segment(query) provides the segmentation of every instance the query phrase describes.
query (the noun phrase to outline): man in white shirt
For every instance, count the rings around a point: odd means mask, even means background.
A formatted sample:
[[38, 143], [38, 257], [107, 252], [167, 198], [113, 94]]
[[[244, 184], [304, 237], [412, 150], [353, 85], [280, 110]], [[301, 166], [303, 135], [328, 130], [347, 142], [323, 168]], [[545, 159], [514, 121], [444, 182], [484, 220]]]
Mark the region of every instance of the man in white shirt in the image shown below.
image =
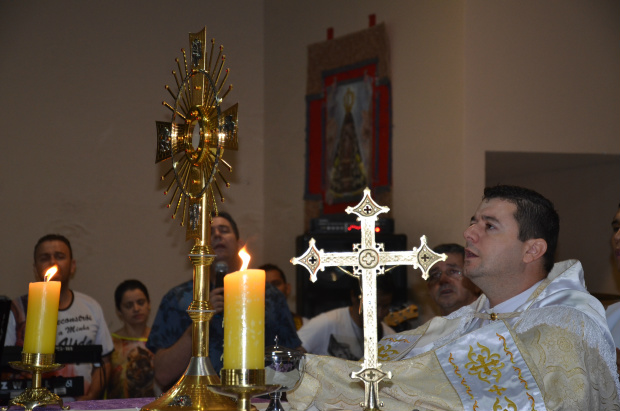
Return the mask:
[[[49, 234], [39, 239], [34, 249], [34, 273], [37, 281], [43, 281], [46, 271], [53, 266], [58, 266], [58, 271], [51, 280], [61, 281], [61, 286], [56, 341], [56, 346], [95, 345], [102, 345], [102, 364], [93, 364], [85, 363], [65, 365], [62, 369], [53, 372], [53, 376], [72, 377], [84, 377], [84, 395], [77, 398], [79, 400], [93, 400], [102, 398], [110, 371], [110, 359], [114, 345], [101, 308], [98, 302], [91, 297], [70, 288], [70, 282], [76, 272], [76, 262], [73, 257], [71, 245], [67, 238], [58, 234]], [[26, 294], [13, 300], [5, 344], [23, 346], [28, 302], [28, 295]]]
[[[363, 316], [360, 310], [360, 288], [358, 280], [352, 278], [351, 297], [352, 305], [332, 310], [318, 315], [304, 324], [297, 333], [302, 342], [302, 346], [305, 351], [314, 354], [331, 356], [349, 360], [358, 360], [363, 356], [364, 346]], [[384, 275], [377, 277], [377, 315], [379, 330], [379, 337], [396, 333], [395, 331], [382, 321], [389, 311], [393, 294], [393, 286], [389, 277]]]

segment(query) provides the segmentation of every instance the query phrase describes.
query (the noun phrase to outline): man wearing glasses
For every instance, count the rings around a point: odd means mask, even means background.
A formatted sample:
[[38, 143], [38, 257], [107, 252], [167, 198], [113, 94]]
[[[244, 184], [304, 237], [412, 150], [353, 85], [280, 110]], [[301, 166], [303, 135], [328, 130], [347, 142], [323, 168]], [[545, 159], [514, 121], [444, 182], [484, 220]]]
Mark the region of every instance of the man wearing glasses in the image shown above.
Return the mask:
[[429, 276], [427, 283], [428, 292], [433, 300], [439, 308], [441, 316], [445, 316], [453, 312], [466, 305], [470, 304], [476, 300], [480, 294], [480, 289], [467, 278], [463, 276], [464, 256], [465, 251], [463, 246], [453, 243], [437, 245], [433, 250], [437, 253], [445, 253], [447, 256], [447, 260], [436, 263], [429, 272]]

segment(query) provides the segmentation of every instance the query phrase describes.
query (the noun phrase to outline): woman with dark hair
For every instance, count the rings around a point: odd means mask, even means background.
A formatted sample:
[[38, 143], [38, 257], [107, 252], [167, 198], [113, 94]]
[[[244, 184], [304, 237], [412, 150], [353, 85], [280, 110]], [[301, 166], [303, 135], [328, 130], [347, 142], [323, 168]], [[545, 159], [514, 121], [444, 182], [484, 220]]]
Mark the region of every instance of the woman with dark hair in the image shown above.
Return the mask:
[[117, 315], [123, 321], [124, 325], [112, 334], [115, 349], [112, 355], [112, 369], [109, 381], [107, 398], [132, 398], [151, 397], [155, 396], [154, 387], [153, 355], [145, 346], [150, 330], [147, 324], [150, 312], [150, 301], [148, 291], [142, 282], [136, 280], [126, 280], [119, 285], [115, 292], [115, 303]]

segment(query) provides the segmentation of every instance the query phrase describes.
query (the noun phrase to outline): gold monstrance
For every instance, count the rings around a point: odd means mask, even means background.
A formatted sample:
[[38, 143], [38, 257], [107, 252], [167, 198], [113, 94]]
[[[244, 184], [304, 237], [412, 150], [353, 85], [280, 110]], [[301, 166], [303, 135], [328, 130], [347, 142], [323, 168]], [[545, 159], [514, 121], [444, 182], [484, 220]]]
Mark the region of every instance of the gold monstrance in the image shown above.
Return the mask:
[[231, 90], [231, 86], [220, 96], [228, 77], [229, 69], [223, 70], [225, 59], [220, 46], [214, 59], [214, 40], [207, 54], [206, 27], [198, 33], [189, 33], [189, 53], [182, 49], [183, 60], [176, 59], [178, 71], [173, 71], [177, 91], [166, 88], [174, 100], [173, 104], [163, 103], [172, 113], [171, 122], [157, 122], [157, 143], [156, 162], [171, 160], [172, 166], [161, 180], [171, 179], [166, 194], [176, 185], [168, 206], [174, 208], [173, 219], [182, 210], [181, 225], [186, 225], [186, 240], [193, 239], [194, 245], [190, 252], [189, 257], [193, 265], [193, 301], [187, 310], [192, 320], [192, 358], [183, 376], [170, 390], [141, 410], [147, 411], [212, 410], [233, 410], [238, 408], [230, 398], [213, 393], [207, 389], [208, 385], [219, 384], [220, 380], [213, 368], [208, 356], [209, 322], [215, 312], [209, 302], [210, 266], [215, 256], [210, 245], [211, 223], [211, 211], [217, 211], [213, 186], [217, 190], [220, 200], [224, 201], [216, 175], [228, 186], [218, 167], [222, 163], [230, 172], [233, 168], [222, 159], [224, 149], [237, 149], [237, 104], [223, 111], [220, 104]]
[[361, 224], [361, 243], [353, 245], [353, 252], [341, 252], [327, 253], [316, 248], [314, 239], [310, 240], [308, 250], [300, 257], [291, 259], [292, 263], [304, 266], [311, 274], [311, 281], [316, 281], [318, 271], [330, 266], [353, 266], [353, 273], [347, 273], [361, 279], [364, 328], [364, 359], [361, 370], [351, 373], [351, 378], [360, 380], [364, 383], [365, 391], [365, 399], [360, 404], [364, 411], [378, 411], [383, 405], [379, 399], [378, 386], [382, 380], [391, 378], [391, 372], [386, 373], [381, 370], [382, 366], [378, 361], [376, 289], [376, 276], [386, 273], [385, 266], [412, 265], [414, 269], [421, 269], [423, 278], [428, 279], [428, 270], [439, 261], [446, 261], [447, 255], [434, 253], [427, 245], [425, 236], [421, 236], [421, 244], [419, 248], [414, 247], [412, 251], [399, 251], [385, 252], [383, 244], [375, 242], [375, 223], [379, 214], [389, 211], [388, 207], [380, 206], [371, 198], [370, 189], [366, 188], [362, 199], [359, 204], [354, 207], [347, 207], [346, 212], [356, 214]]

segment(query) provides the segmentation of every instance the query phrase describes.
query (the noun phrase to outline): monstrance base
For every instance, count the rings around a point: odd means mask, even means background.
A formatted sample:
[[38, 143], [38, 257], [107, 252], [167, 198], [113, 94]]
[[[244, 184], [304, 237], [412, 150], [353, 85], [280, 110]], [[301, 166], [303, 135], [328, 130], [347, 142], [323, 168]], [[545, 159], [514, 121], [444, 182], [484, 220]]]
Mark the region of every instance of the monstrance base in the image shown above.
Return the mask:
[[185, 373], [177, 383], [165, 393], [146, 406], [142, 407], [141, 411], [233, 411], [237, 409], [237, 404], [230, 398], [211, 391], [206, 387], [216, 384], [220, 384], [219, 376], [215, 373], [208, 357], [192, 357], [190, 364]]

